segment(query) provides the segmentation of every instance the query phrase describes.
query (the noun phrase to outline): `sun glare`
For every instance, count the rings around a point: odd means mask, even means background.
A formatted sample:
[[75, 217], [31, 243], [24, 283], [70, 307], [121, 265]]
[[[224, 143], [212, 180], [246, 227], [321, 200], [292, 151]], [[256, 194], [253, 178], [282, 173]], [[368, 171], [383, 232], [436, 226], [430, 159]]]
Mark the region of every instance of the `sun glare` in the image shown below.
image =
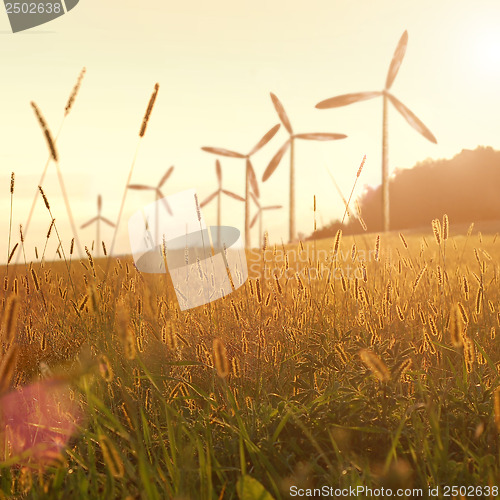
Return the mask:
[[477, 36], [475, 41], [474, 54], [478, 70], [490, 75], [500, 75], [500, 35], [499, 31], [490, 30], [484, 31]]

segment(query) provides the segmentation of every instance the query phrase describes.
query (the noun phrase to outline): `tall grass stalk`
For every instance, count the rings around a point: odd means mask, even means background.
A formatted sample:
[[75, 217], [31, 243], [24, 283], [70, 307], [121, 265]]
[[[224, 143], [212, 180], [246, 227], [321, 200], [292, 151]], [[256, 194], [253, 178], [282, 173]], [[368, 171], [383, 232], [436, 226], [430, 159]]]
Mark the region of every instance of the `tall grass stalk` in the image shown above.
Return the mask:
[[[151, 96], [140, 128], [138, 141], [132, 162], [127, 178], [124, 189], [114, 232], [111, 246], [109, 252], [110, 257], [112, 258], [121, 220], [122, 217], [128, 189], [132, 176], [137, 158], [140, 146], [146, 132], [148, 123], [159, 91], [159, 84], [156, 82], [154, 90]], [[106, 274], [108, 274], [111, 260], [109, 258]]]

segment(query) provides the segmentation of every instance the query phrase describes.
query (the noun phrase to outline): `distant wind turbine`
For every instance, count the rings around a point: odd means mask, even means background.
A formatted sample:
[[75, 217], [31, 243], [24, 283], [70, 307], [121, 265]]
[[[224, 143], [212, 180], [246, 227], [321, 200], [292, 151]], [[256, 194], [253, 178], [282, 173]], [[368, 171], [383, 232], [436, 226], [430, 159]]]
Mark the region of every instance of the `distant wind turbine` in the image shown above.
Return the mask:
[[[161, 189], [171, 175], [175, 167], [171, 166], [166, 172], [160, 180], [157, 186], [150, 186], [139, 184], [130, 184], [126, 187], [133, 190], [147, 190], [155, 192], [155, 201], [161, 200], [166, 209], [170, 215], [172, 215], [172, 211], [170, 207], [161, 190]], [[156, 206], [156, 241], [159, 245], [159, 238], [158, 225], [159, 221], [158, 212], [158, 203]]]
[[216, 174], [218, 182], [218, 189], [210, 195], [200, 204], [200, 208], [202, 208], [206, 205], [210, 203], [217, 196], [217, 217], [218, 239], [218, 245], [220, 245], [220, 238], [221, 216], [221, 203], [222, 193], [237, 200], [244, 202], [244, 198], [230, 191], [226, 190], [222, 188], [222, 172], [220, 162], [217, 158], [216, 163]]
[[276, 169], [285, 153], [290, 147], [290, 170], [289, 193], [289, 242], [293, 242], [296, 238], [295, 211], [295, 184], [294, 143], [295, 139], [313, 140], [320, 141], [326, 141], [343, 139], [347, 137], [345, 134], [333, 133], [316, 133], [294, 134], [290, 121], [281, 102], [272, 92], [270, 95], [274, 106], [282, 123], [289, 134], [289, 138], [287, 140], [272, 159], [266, 169], [261, 180], [264, 182], [269, 178]]
[[256, 223], [259, 219], [259, 238], [260, 244], [263, 244], [262, 220], [263, 216], [263, 211], [281, 209], [283, 205], [261, 206], [258, 198], [255, 194], [251, 192], [250, 194], [253, 200], [257, 207], [257, 211], [250, 224], [250, 230]]
[[326, 109], [339, 107], [381, 96], [383, 96], [383, 125], [382, 162], [382, 205], [383, 227], [384, 231], [388, 231], [390, 227], [389, 204], [389, 176], [388, 153], [388, 100], [392, 103], [397, 110], [413, 128], [430, 141], [437, 144], [436, 138], [417, 116], [411, 111], [400, 101], [389, 92], [390, 89], [396, 77], [402, 62], [406, 51], [408, 40], [408, 34], [406, 30], [401, 37], [397, 46], [390, 64], [385, 84], [385, 88], [381, 91], [362, 92], [346, 94], [338, 96], [322, 101], [315, 106], [319, 109]]
[[97, 200], [97, 216], [88, 221], [81, 226], [81, 230], [92, 224], [96, 222], [96, 236], [97, 256], [100, 252], [99, 248], [101, 244], [100, 235], [100, 225], [101, 221], [107, 224], [112, 227], [115, 227], [115, 224], [106, 218], [101, 215], [102, 207], [102, 199], [101, 195], [98, 195]]
[[259, 195], [259, 190], [255, 173], [253, 166], [251, 162], [251, 157], [263, 147], [275, 136], [281, 126], [277, 124], [266, 133], [252, 149], [248, 154], [244, 154], [220, 148], [208, 147], [201, 147], [203, 151], [222, 156], [233, 158], [245, 159], [246, 163], [245, 188], [245, 245], [248, 249], [251, 243], [250, 238], [250, 204], [249, 200], [250, 184], [255, 194]]

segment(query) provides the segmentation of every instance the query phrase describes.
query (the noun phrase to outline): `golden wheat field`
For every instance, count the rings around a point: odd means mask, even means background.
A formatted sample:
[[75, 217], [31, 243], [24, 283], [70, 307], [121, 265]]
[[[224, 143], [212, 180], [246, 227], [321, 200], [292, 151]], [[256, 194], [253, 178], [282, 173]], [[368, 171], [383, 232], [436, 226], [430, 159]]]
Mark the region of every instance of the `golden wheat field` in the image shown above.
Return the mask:
[[342, 497], [341, 488], [360, 488], [357, 498], [373, 498], [384, 489], [402, 490], [402, 498], [426, 498], [430, 487], [439, 487], [439, 497], [446, 497], [445, 486], [463, 486], [453, 496], [469, 497], [471, 486], [476, 497], [497, 498], [499, 473], [500, 390], [499, 385], [500, 352], [496, 335], [500, 328], [499, 247], [497, 236], [470, 230], [465, 234], [455, 234], [446, 217], [435, 221], [425, 234], [370, 234], [283, 246], [272, 246], [246, 254], [250, 277], [244, 286], [226, 298], [180, 313], [167, 275], [141, 275], [130, 258], [93, 258], [89, 248], [87, 260], [77, 261], [69, 252], [56, 263], [37, 261], [3, 269], [0, 387], [6, 414], [5, 397], [18, 393], [11, 422], [0, 429], [0, 498], [85, 498], [265, 499], [310, 496], [328, 486], [334, 498]]

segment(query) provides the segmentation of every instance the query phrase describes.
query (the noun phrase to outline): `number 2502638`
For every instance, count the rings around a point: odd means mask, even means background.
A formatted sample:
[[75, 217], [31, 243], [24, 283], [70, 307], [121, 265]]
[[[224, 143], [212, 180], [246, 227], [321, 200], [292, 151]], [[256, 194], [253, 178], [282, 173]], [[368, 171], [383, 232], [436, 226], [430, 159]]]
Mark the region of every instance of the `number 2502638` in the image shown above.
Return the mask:
[[51, 14], [53, 13], [58, 14], [62, 13], [62, 6], [60, 2], [56, 1], [52, 2], [21, 2], [7, 3], [5, 4], [6, 8], [8, 14]]

